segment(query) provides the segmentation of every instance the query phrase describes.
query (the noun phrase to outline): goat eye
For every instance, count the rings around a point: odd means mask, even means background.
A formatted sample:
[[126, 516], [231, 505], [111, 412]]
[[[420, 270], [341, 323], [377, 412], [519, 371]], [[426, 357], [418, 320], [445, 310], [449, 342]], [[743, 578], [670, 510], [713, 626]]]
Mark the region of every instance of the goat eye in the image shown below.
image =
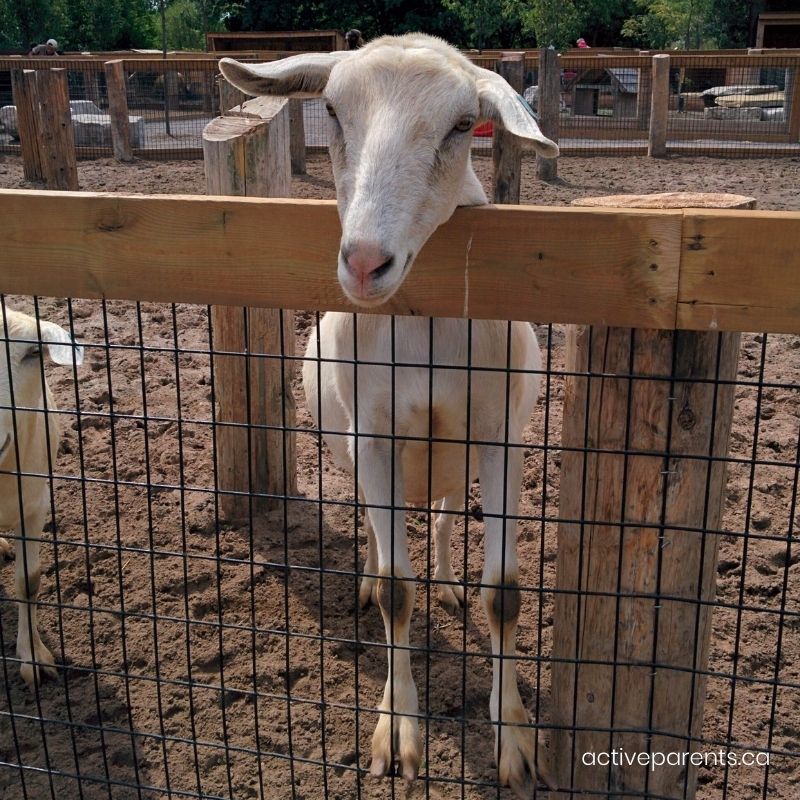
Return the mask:
[[30, 349], [26, 350], [22, 358], [23, 361], [27, 361], [37, 359], [41, 353], [41, 349], [39, 345], [33, 345]]
[[336, 113], [334, 108], [333, 107], [330, 103], [326, 103], [325, 106], [327, 112], [330, 116], [335, 118], [336, 117]]
[[461, 132], [463, 133], [469, 131], [473, 127], [474, 123], [474, 119], [470, 117], [463, 117], [458, 121], [454, 127], [454, 131]]

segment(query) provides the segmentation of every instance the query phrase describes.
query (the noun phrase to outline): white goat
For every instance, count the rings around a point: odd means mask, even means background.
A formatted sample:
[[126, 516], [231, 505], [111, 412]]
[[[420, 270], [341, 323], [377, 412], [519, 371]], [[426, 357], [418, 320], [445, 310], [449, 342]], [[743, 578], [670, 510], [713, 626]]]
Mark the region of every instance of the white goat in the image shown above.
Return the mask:
[[73, 344], [70, 335], [55, 323], [37, 320], [25, 314], [6, 308], [0, 311], [0, 457], [0, 531], [13, 530], [16, 537], [15, 548], [5, 539], [0, 538], [0, 555], [10, 558], [16, 549], [16, 597], [19, 602], [17, 648], [23, 680], [31, 687], [42, 673], [55, 677], [54, 659], [38, 633], [36, 600], [40, 582], [40, 538], [50, 507], [49, 475], [58, 451], [59, 427], [56, 418], [45, 412], [56, 410], [50, 389], [43, 377], [41, 360], [43, 344], [54, 363], [68, 365], [82, 362], [82, 348]]
[[[361, 591], [361, 602], [375, 601], [381, 611], [389, 644], [389, 673], [372, 745], [372, 774], [384, 776], [398, 760], [405, 779], [415, 778], [422, 758], [417, 693], [410, 668], [409, 625], [414, 599], [413, 574], [408, 552], [404, 503], [436, 504], [435, 545], [440, 598], [451, 609], [463, 601], [463, 588], [457, 583], [450, 561], [449, 539], [455, 513], [462, 507], [469, 480], [480, 477], [486, 534], [481, 595], [490, 626], [493, 658], [493, 685], [490, 702], [500, 780], [521, 797], [529, 797], [536, 779], [535, 738], [518, 691], [514, 654], [519, 602], [516, 526], [523, 461], [522, 450], [502, 443], [520, 443], [538, 394], [539, 347], [529, 324], [475, 321], [435, 319], [327, 313], [320, 324], [319, 340], [322, 363], [317, 360], [317, 334], [312, 330], [303, 373], [308, 406], [322, 430], [329, 445], [340, 465], [352, 470], [357, 457], [359, 493], [367, 509], [368, 556]], [[245, 93], [324, 97], [330, 120], [330, 145], [342, 232], [337, 277], [347, 297], [357, 306], [377, 306], [389, 299], [401, 285], [422, 245], [459, 205], [479, 205], [488, 202], [469, 160], [472, 131], [479, 120], [491, 120], [550, 158], [558, 155], [557, 145], [544, 137], [509, 85], [495, 73], [476, 67], [445, 42], [423, 34], [379, 38], [358, 51], [296, 56], [268, 64], [247, 65], [225, 58], [219, 63], [224, 76]], [[466, 366], [495, 370], [474, 372], [470, 383]], [[438, 441], [430, 454], [424, 440], [431, 436]], [[364, 361], [404, 366], [361, 365]]]

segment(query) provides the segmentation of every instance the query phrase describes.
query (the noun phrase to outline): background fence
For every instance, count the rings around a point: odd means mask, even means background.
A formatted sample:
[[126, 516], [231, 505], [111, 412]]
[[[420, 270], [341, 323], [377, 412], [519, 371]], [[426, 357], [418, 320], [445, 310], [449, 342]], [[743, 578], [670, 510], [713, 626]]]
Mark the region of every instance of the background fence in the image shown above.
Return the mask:
[[[665, 147], [668, 153], [686, 155], [721, 155], [735, 157], [800, 154], [800, 54], [788, 51], [752, 53], [670, 53]], [[559, 60], [560, 89], [557, 116], [564, 155], [641, 154], [647, 153], [653, 91], [652, 54], [610, 53], [564, 56]], [[202, 128], [219, 112], [216, 57], [179, 55], [163, 59], [123, 54], [122, 61], [134, 154], [147, 158], [200, 158]], [[108, 56], [87, 58], [73, 56], [53, 59], [0, 58], [0, 105], [12, 105], [11, 70], [57, 67], [67, 70], [70, 101], [84, 101], [84, 105], [74, 107], [76, 142], [80, 156], [94, 158], [112, 154], [111, 133], [102, 116], [110, 112], [104, 64]], [[305, 143], [308, 148], [327, 147], [326, 115], [320, 101], [304, 102]], [[525, 91], [538, 84], [539, 54], [525, 53], [521, 89]], [[0, 152], [20, 152], [13, 127], [4, 119], [4, 132], [0, 134]], [[234, 55], [245, 60], [260, 61], [283, 57], [291, 53], [249, 51]], [[501, 53], [468, 54], [476, 64], [495, 70]], [[473, 141], [477, 149], [490, 147], [491, 131], [486, 129]]]
[[[334, 204], [266, 203], [252, 200], [119, 198], [0, 193], [11, 253], [0, 287], [10, 292], [72, 286], [74, 295], [140, 298], [141, 302], [3, 295], [3, 302], [57, 321], [86, 345], [86, 362], [78, 372], [47, 366], [65, 436], [54, 466], [53, 552], [46, 552], [40, 627], [68, 668], [34, 694], [21, 686], [13, 653], [17, 601], [0, 602], [4, 686], [0, 711], [0, 785], [10, 797], [382, 797], [407, 790], [367, 778], [369, 739], [386, 668], [379, 613], [358, 609], [363, 543], [353, 482], [336, 471], [311, 426], [295, 373], [317, 312], [280, 312], [292, 330], [271, 347], [221, 348], [211, 309], [204, 305], [149, 302], [211, 298], [231, 306], [265, 301], [338, 308], [327, 252], [337, 242]], [[684, 373], [679, 332], [589, 328], [585, 361], [577, 361], [561, 324], [537, 326], [543, 350], [542, 399], [526, 432], [520, 529], [522, 613], [519, 642], [524, 704], [554, 750], [567, 753], [565, 790], [581, 781], [579, 737], [594, 733], [610, 749], [643, 740], [643, 752], [658, 749], [659, 719], [663, 675], [683, 675], [706, 694], [704, 723], [669, 737], [669, 750], [722, 752], [719, 761], [697, 768], [698, 798], [791, 797], [800, 778], [800, 595], [797, 530], [800, 471], [796, 334], [746, 334], [731, 378], [722, 369], [725, 334], [709, 333], [706, 379]], [[409, 280], [406, 310], [487, 316], [499, 305], [511, 314], [657, 328], [698, 328], [709, 313], [721, 329], [748, 328], [756, 318], [796, 333], [796, 268], [784, 255], [797, 237], [797, 215], [504, 209], [464, 209], [433, 239]], [[425, 748], [420, 796], [504, 797], [495, 783], [487, 705], [491, 682], [485, 619], [476, 608], [480, 577], [481, 500], [471, 489], [453, 535], [456, 572], [467, 580], [466, 607], [453, 618], [437, 606], [431, 572], [431, 508], [426, 503], [409, 513], [413, 563], [420, 580], [412, 626], [412, 665], [418, 683]], [[245, 519], [233, 525], [220, 511], [230, 490], [220, 479], [217, 442], [230, 429], [296, 441], [298, 490], [248, 491]], [[262, 361], [278, 365], [282, 418], [268, 425], [219, 419], [221, 359], [241, 364], [248, 410], [263, 393], [252, 370]], [[565, 513], [567, 469], [604, 458], [611, 484], [628, 488], [619, 508], [582, 505], [577, 517]], [[597, 658], [562, 653], [558, 631], [595, 629], [598, 618], [579, 615], [560, 628], [558, 603], [606, 604], [614, 632]], [[720, 525], [683, 524], [668, 513], [692, 464], [701, 474], [700, 508], [713, 495], [711, 476], [728, 469]], [[633, 777], [611, 767], [600, 769], [604, 797], [691, 797], [695, 776], [684, 770], [667, 791], [642, 769]], [[686, 542], [707, 544], [705, 555], [683, 572], [712, 570], [717, 596], [676, 596], [665, 581], [674, 551]], [[565, 525], [608, 549], [583, 562], [584, 578], [568, 590], [561, 571]], [[728, 395], [732, 429], [730, 451], [715, 439], [700, 453], [685, 451], [682, 438], [722, 412], [719, 398]], [[690, 635], [679, 639], [698, 661], [680, 670], [664, 660], [674, 605], [688, 610]], [[578, 442], [562, 438], [564, 404], [575, 410], [618, 392], [619, 405], [596, 418], [588, 413]], [[534, 288], [498, 278], [498, 270], [521, 271], [533, 236], [542, 254]], [[569, 688], [576, 717], [549, 699], [554, 677], [579, 662]], [[456, 287], [465, 236], [474, 237], [468, 308]], [[609, 706], [583, 689], [596, 670], [605, 670], [613, 688]], [[652, 703], [649, 725], [632, 731], [626, 717], [634, 697]], [[642, 654], [622, 647], [640, 614], [650, 620]], [[638, 482], [644, 460], [664, 500], [653, 508]], [[661, 396], [655, 427], [637, 425], [654, 387]], [[588, 263], [580, 255], [587, 230], [602, 230], [603, 244]], [[727, 759], [749, 752], [770, 756], [770, 765], [733, 766]], [[752, 280], [751, 253], [756, 246], [772, 279]], [[586, 583], [601, 563], [614, 565], [606, 588]], [[656, 565], [657, 584], [635, 584], [646, 559]], [[248, 342], [253, 318], [243, 309], [236, 314], [239, 335]], [[501, 266], [490, 259], [499, 242], [514, 242]], [[316, 241], [296, 240], [298, 213]], [[692, 383], [711, 410], [684, 393]], [[701, 666], [705, 633], [711, 635], [707, 666]], [[164, 237], [185, 245], [164, 255]], [[445, 265], [429, 282], [424, 273], [435, 263]], [[711, 610], [711, 629], [699, 622]]]

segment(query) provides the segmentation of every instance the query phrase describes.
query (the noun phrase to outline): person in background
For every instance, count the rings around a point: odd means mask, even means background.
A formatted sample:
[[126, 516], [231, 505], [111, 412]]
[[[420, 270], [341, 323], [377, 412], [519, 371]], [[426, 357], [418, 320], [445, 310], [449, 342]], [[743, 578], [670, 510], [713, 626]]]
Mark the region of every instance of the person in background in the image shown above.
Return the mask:
[[581, 37], [577, 39], [576, 44], [579, 49], [590, 49], [585, 39]]
[[347, 50], [356, 50], [365, 44], [359, 29], [350, 29], [345, 35]]
[[58, 44], [56, 40], [52, 38], [49, 38], [46, 43], [37, 45], [32, 48], [29, 54], [31, 56], [54, 56], [58, 55], [57, 48]]

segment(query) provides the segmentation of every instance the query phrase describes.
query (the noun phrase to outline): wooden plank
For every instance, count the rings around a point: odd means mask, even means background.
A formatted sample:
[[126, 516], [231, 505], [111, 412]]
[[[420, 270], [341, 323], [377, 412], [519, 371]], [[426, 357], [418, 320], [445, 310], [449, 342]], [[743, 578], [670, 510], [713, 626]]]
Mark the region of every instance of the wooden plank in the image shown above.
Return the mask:
[[[559, 55], [554, 49], [546, 48], [541, 51], [539, 65], [539, 125], [544, 135], [558, 143], [559, 137], [561, 74]], [[536, 160], [537, 177], [541, 180], [552, 181], [556, 179], [558, 174], [557, 159], [550, 159], [537, 155]]]
[[681, 328], [800, 333], [800, 212], [726, 212], [710, 210], [685, 211], [682, 264], [678, 300], [677, 326]]
[[[336, 263], [341, 233], [335, 201], [277, 199], [47, 193], [0, 189], [0, 236], [4, 243], [4, 268], [0, 273], [0, 292], [329, 310], [352, 310], [336, 281]], [[398, 294], [377, 312], [387, 313], [591, 323], [674, 328], [682, 218], [681, 211], [613, 210], [516, 206], [461, 208], [430, 238]]]
[[648, 156], [653, 157], [665, 157], [667, 136], [669, 96], [669, 79], [670, 55], [655, 55], [652, 61], [652, 84], [650, 124], [648, 138]]
[[67, 72], [62, 69], [47, 69], [37, 71], [36, 76], [37, 101], [36, 106], [39, 150], [43, 173], [48, 189], [65, 190], [78, 190], [78, 180], [74, 138], [69, 98]]
[[20, 143], [21, 154], [23, 159], [23, 174], [26, 180], [33, 181], [44, 180], [44, 175], [39, 147], [38, 122], [36, 91], [36, 73], [31, 70], [15, 70], [11, 70], [11, 80], [13, 100], [17, 110], [17, 121]]
[[121, 161], [133, 161], [131, 142], [127, 96], [126, 80], [122, 60], [108, 61], [104, 67], [105, 71], [108, 97], [108, 112], [110, 117], [112, 145], [114, 157]]
[[[520, 200], [522, 156], [522, 149], [520, 141], [499, 126], [494, 126], [492, 148], [493, 174], [493, 202], [504, 204], [518, 204]], [[524, 68], [523, 53], [506, 53], [496, 64], [496, 70], [512, 87], [518, 94], [522, 93], [524, 86]]]

